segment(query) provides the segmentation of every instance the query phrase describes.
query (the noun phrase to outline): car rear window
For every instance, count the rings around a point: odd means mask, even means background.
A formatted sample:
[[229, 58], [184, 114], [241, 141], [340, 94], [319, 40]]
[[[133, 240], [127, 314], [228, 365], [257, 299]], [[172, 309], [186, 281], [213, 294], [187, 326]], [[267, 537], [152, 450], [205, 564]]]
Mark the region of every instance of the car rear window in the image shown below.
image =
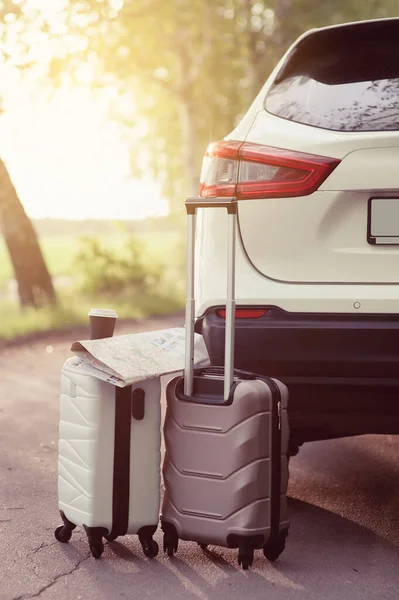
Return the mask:
[[365, 30], [358, 26], [351, 31], [345, 28], [316, 33], [307, 38], [294, 49], [278, 75], [266, 98], [265, 107], [268, 112], [291, 121], [337, 131], [380, 131], [399, 130], [399, 20], [386, 27]]

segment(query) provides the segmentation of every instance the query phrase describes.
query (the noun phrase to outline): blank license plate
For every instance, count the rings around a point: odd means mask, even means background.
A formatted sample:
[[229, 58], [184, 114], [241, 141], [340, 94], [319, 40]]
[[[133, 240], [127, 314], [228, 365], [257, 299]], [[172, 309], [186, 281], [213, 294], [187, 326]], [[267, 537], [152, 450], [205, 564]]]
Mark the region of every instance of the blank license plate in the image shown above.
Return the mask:
[[368, 223], [368, 243], [375, 245], [399, 245], [399, 198], [395, 199], [391, 198], [374, 198], [369, 200]]

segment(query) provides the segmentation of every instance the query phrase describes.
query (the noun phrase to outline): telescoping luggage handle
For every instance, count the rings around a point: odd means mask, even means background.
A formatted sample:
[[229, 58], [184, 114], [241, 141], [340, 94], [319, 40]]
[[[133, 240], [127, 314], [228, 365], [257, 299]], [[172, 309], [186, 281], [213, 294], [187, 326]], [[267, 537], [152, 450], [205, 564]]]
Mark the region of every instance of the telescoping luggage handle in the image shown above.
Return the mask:
[[227, 209], [228, 217], [227, 282], [226, 309], [225, 353], [224, 370], [224, 399], [228, 400], [234, 377], [234, 340], [235, 318], [235, 241], [236, 235], [237, 201], [235, 197], [226, 197], [209, 200], [201, 198], [188, 198], [185, 203], [187, 214], [187, 289], [185, 317], [186, 328], [185, 349], [184, 394], [191, 397], [193, 391], [194, 359], [195, 295], [194, 275], [195, 265], [195, 233], [197, 208], [222, 207]]

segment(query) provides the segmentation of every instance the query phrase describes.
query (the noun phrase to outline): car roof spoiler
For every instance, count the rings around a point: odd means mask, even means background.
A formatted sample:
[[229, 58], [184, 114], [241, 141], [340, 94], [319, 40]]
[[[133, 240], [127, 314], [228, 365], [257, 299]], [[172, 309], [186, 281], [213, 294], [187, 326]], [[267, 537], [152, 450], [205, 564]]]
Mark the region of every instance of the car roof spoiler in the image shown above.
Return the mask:
[[325, 51], [330, 47], [342, 47], [347, 44], [352, 44], [355, 42], [364, 42], [366, 45], [371, 39], [380, 38], [386, 42], [396, 42], [399, 50], [399, 18], [391, 18], [369, 21], [362, 21], [311, 30], [305, 33], [291, 49], [286, 56], [274, 80], [274, 85], [279, 83], [296, 73], [301, 71], [301, 66], [315, 56], [320, 49]]

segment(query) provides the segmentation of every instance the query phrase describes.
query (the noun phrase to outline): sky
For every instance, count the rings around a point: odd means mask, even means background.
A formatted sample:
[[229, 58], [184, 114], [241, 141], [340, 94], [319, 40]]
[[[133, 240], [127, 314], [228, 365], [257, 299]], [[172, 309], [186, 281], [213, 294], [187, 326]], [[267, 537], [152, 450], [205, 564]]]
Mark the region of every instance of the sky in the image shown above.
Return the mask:
[[67, 85], [53, 93], [2, 68], [0, 72], [4, 111], [0, 118], [0, 155], [6, 164], [19, 196], [29, 216], [33, 218], [42, 218], [46, 217], [76, 219], [96, 218], [113, 219], [141, 219], [149, 216], [167, 214], [167, 201], [161, 198], [158, 185], [149, 179], [140, 181], [133, 178], [130, 171], [129, 158], [132, 146], [121, 126], [111, 121], [107, 113], [108, 105], [106, 100], [94, 95], [88, 87]]

